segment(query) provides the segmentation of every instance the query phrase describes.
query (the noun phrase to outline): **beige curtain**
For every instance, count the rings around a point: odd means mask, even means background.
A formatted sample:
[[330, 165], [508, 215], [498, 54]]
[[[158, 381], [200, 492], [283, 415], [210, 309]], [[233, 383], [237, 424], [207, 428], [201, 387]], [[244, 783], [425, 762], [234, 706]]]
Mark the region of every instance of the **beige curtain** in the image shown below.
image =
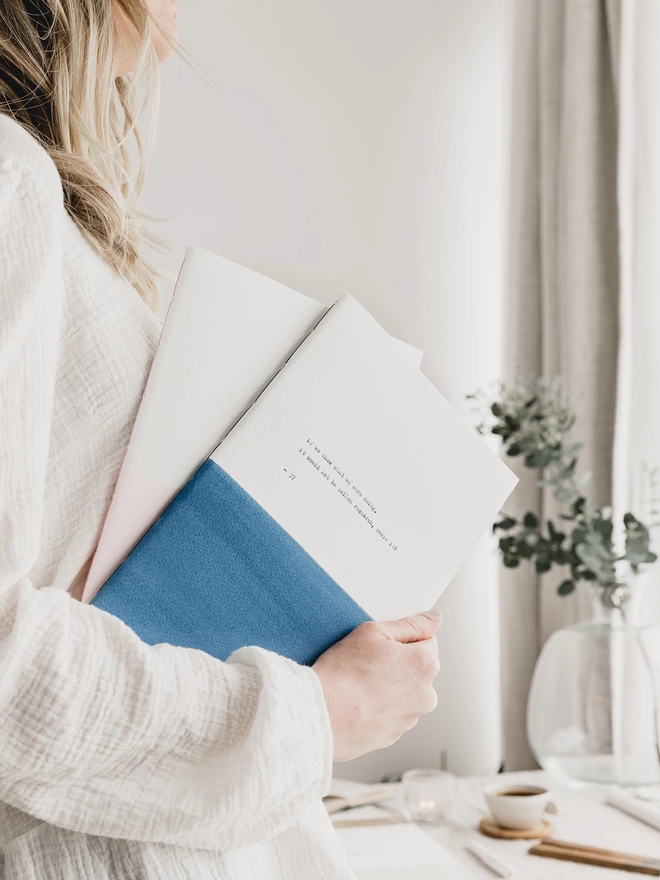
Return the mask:
[[[593, 472], [589, 492], [600, 505], [612, 501], [614, 432], [617, 407], [620, 296], [620, 230], [618, 204], [619, 116], [618, 112], [621, 10], [627, 0], [521, 0], [518, 4], [514, 98], [511, 289], [507, 371], [563, 376], [569, 393], [575, 397], [580, 412], [574, 435], [585, 443], [580, 466]], [[526, 741], [525, 720], [526, 702], [533, 668], [542, 645], [554, 630], [589, 615], [590, 603], [584, 590], [564, 599], [556, 595], [557, 579], [536, 577], [528, 568], [504, 574], [502, 589], [503, 715], [506, 770], [534, 766]], [[552, 497], [536, 487], [534, 476], [520, 472], [522, 486], [518, 489], [516, 508], [552, 514]]]

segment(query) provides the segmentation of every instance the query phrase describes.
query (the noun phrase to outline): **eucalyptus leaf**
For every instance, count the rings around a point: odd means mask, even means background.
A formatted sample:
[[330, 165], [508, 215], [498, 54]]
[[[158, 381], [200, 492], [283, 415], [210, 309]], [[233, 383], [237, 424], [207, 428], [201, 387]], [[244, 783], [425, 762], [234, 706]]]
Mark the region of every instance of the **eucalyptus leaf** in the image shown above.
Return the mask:
[[625, 557], [629, 562], [635, 572], [641, 564], [647, 561], [647, 557], [649, 552], [650, 536], [648, 529], [642, 524], [631, 514], [627, 514], [624, 518], [625, 530]]
[[574, 544], [578, 544], [583, 543], [587, 540], [588, 531], [583, 525], [578, 527], [574, 528], [571, 534], [571, 538]]
[[596, 518], [592, 524], [594, 529], [600, 534], [601, 534], [606, 544], [610, 545], [613, 531], [613, 525], [612, 520]]
[[578, 478], [577, 483], [578, 487], [581, 488], [586, 485], [591, 481], [592, 477], [592, 471], [586, 471]]
[[584, 543], [578, 543], [575, 549], [578, 557], [589, 571], [593, 572], [599, 580], [607, 580], [611, 578], [613, 570], [614, 557], [603, 544], [601, 536], [590, 533]]
[[525, 456], [525, 465], [531, 468], [544, 469], [549, 465], [553, 458], [554, 454], [552, 448], [546, 447], [541, 449], [532, 451]]
[[579, 496], [573, 503], [573, 511], [576, 516], [578, 516], [583, 513], [584, 513], [587, 499], [583, 496]]

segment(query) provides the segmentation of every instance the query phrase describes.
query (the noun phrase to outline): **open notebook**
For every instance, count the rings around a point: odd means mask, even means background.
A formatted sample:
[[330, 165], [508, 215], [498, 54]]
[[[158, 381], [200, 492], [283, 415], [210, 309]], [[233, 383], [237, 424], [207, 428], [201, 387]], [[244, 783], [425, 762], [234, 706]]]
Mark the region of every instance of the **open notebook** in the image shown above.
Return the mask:
[[166, 642], [200, 648], [223, 659], [239, 646], [257, 643], [306, 664], [368, 617], [388, 619], [430, 608], [492, 520], [517, 480], [355, 299], [344, 294], [316, 324], [104, 586], [93, 603], [122, 618], [147, 642]]
[[[346, 800], [350, 803], [363, 803], [375, 798], [380, 806], [359, 806], [334, 813], [331, 817], [358, 880], [467, 880], [474, 875], [458, 861], [448, 849], [433, 838], [433, 830], [429, 833], [414, 825], [403, 822], [395, 795], [396, 787], [390, 785], [378, 786], [332, 777], [328, 800]], [[383, 822], [383, 815], [389, 819], [389, 823]]]
[[474, 875], [455, 858], [447, 849], [418, 827], [410, 824], [397, 824], [383, 827], [349, 827], [338, 829], [339, 836], [347, 851], [349, 861], [359, 880], [470, 880]]

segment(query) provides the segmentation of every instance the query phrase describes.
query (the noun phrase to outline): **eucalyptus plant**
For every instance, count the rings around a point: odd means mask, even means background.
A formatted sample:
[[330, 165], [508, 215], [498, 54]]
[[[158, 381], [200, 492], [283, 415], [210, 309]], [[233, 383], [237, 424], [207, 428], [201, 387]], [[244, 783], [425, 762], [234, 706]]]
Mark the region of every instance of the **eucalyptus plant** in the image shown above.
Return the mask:
[[557, 523], [549, 518], [541, 519], [531, 510], [519, 518], [503, 512], [493, 526], [493, 531], [499, 535], [499, 550], [505, 567], [516, 568], [526, 559], [540, 575], [557, 567], [565, 569], [566, 577], [559, 585], [558, 592], [562, 597], [573, 593], [579, 581], [592, 582], [600, 587], [605, 603], [615, 608], [626, 569], [634, 574], [658, 558], [650, 548], [650, 528], [629, 512], [623, 516], [621, 553], [616, 551], [611, 506], [596, 506], [584, 491], [591, 477], [589, 472], [578, 474], [579, 454], [583, 444], [572, 441], [569, 436], [575, 422], [575, 412], [559, 378], [519, 377], [509, 384], [500, 383], [494, 396], [479, 392], [469, 395], [482, 419], [478, 429], [483, 434], [489, 433], [501, 438], [506, 456], [522, 459], [525, 466], [539, 472], [538, 485], [551, 489], [559, 510]]

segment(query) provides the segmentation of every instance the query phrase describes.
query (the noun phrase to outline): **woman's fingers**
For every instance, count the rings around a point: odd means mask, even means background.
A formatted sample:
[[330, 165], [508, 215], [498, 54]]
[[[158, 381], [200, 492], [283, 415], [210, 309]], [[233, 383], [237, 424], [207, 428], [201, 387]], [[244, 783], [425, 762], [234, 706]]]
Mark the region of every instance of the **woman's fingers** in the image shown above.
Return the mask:
[[385, 636], [403, 643], [417, 642], [428, 639], [434, 635], [441, 625], [443, 619], [439, 611], [431, 610], [420, 614], [385, 622], [379, 624]]
[[334, 736], [335, 760], [346, 760], [393, 743], [423, 715], [434, 710], [438, 702], [433, 682], [439, 670], [438, 645], [435, 634], [442, 621], [437, 611], [382, 623], [371, 621], [362, 625], [319, 657], [314, 666], [323, 687]]

